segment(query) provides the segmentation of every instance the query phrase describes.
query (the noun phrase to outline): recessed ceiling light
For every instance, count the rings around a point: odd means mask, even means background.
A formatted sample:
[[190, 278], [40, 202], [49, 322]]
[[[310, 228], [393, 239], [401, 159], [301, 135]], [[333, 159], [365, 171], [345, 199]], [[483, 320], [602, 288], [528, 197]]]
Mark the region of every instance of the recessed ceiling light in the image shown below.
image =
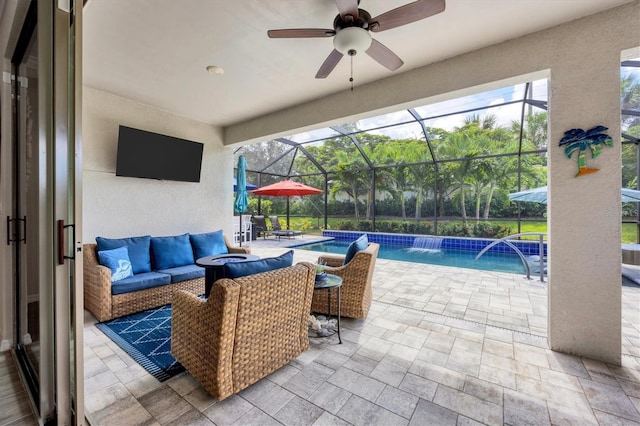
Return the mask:
[[206, 67], [206, 70], [211, 74], [216, 75], [220, 75], [224, 74], [224, 69], [221, 67], [214, 65], [210, 65]]

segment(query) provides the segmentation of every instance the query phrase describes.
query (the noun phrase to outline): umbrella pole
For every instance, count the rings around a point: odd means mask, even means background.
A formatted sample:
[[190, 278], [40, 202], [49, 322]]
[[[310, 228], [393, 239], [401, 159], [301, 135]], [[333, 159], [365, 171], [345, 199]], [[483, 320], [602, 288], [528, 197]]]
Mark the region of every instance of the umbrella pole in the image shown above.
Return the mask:
[[242, 223], [242, 212], [240, 212], [239, 215], [239, 246], [242, 247], [243, 232]]
[[290, 209], [289, 202], [290, 198], [291, 197], [287, 196], [286, 211], [287, 229], [288, 230], [290, 229], [289, 220]]

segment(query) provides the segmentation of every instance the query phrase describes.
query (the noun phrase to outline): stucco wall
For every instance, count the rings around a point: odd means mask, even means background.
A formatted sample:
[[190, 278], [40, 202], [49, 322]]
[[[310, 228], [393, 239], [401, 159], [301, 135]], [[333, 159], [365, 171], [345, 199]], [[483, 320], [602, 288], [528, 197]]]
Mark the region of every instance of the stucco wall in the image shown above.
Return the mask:
[[[223, 147], [220, 129], [85, 86], [83, 97], [83, 242], [94, 242], [96, 236], [121, 237], [140, 235], [175, 235], [187, 232], [194, 233], [223, 229], [228, 236], [232, 228], [233, 177], [232, 150]], [[205, 143], [200, 183], [165, 181], [115, 176], [118, 132], [119, 125], [123, 125], [203, 143]]]

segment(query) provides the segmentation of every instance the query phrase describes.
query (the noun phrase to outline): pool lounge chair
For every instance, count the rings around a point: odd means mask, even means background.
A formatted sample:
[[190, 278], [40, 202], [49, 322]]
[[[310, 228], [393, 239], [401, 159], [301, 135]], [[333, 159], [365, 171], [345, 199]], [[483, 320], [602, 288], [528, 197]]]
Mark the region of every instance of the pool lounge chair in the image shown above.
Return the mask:
[[266, 237], [271, 234], [270, 233], [267, 227], [266, 221], [264, 215], [255, 215], [252, 217], [253, 227], [256, 231], [257, 238], [261, 235], [266, 239]]
[[279, 239], [282, 237], [293, 238], [298, 235], [302, 235], [302, 231], [296, 230], [282, 230], [277, 216], [269, 216], [271, 223], [272, 228], [271, 233]]

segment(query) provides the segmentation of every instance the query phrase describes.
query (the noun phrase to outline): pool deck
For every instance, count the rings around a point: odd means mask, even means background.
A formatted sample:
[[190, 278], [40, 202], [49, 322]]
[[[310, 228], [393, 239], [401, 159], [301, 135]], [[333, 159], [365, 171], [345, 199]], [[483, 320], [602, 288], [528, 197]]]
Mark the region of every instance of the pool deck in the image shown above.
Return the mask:
[[[187, 371], [160, 384], [95, 326], [95, 319], [86, 311], [84, 338], [85, 409], [93, 425], [133, 424], [264, 425], [270, 424], [347, 425], [522, 425], [585, 425], [640, 424], [640, 285], [623, 286], [623, 342], [621, 367], [549, 350], [546, 336], [547, 286], [519, 275], [378, 259], [373, 279], [374, 300], [366, 320], [343, 319], [341, 329], [343, 345], [334, 338], [312, 339], [308, 350], [288, 364], [225, 401], [215, 401]], [[273, 238], [251, 242], [252, 253], [264, 257], [281, 255], [290, 245], [316, 241], [317, 237], [305, 236], [290, 240]], [[294, 261], [316, 262], [319, 252], [294, 250]]]
[[[400, 306], [435, 315], [439, 318], [461, 320], [476, 324], [480, 327], [487, 327], [521, 333], [547, 347], [547, 283], [541, 283], [535, 274], [530, 281], [524, 275], [389, 260], [377, 258], [373, 281], [373, 299], [382, 305]], [[640, 285], [629, 283], [622, 286], [622, 300], [623, 356], [633, 356], [640, 363]], [[250, 245], [253, 253], [263, 257], [277, 256], [292, 246], [328, 240], [324, 237], [308, 235], [293, 239], [281, 239], [269, 238], [252, 241]], [[294, 250], [294, 262], [305, 261], [315, 262], [322, 253], [304, 250]]]

